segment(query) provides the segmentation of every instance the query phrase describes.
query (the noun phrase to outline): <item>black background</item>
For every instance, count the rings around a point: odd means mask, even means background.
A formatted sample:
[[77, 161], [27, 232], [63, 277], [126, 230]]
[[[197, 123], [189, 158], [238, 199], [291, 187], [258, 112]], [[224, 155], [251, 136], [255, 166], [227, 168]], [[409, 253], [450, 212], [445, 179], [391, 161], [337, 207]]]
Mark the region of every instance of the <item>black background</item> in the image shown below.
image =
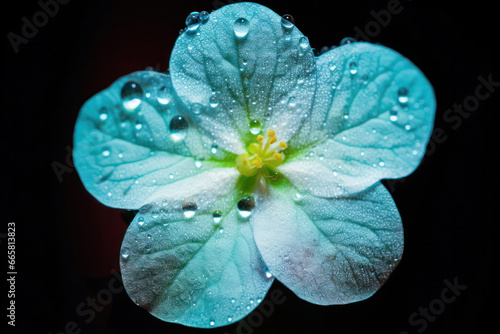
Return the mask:
[[[85, 191], [71, 163], [72, 132], [80, 106], [90, 97], [108, 86], [120, 76], [154, 65], [159, 71], [167, 70], [170, 53], [187, 14], [193, 11], [214, 10], [213, 1], [153, 1], [117, 1], [73, 0], [66, 4], [16, 53], [7, 38], [8, 32], [21, 33], [23, 15], [30, 20], [40, 7], [35, 0], [2, 3], [4, 48], [1, 131], [2, 158], [1, 247], [3, 263], [1, 271], [6, 272], [7, 222], [16, 222], [16, 328], [7, 327], [17, 333], [61, 333], [72, 320], [83, 333], [199, 333], [204, 331], [160, 321], [132, 303], [125, 292], [118, 293], [92, 320], [77, 313], [77, 307], [107, 287], [118, 267], [119, 247], [126, 228], [121, 211], [104, 207]], [[406, 242], [403, 260], [385, 285], [371, 299], [350, 305], [323, 307], [302, 301], [277, 281], [270, 290], [283, 290], [285, 300], [260, 325], [238, 331], [239, 324], [211, 330], [212, 333], [367, 333], [416, 333], [424, 327], [413, 325], [408, 318], [421, 307], [438, 304], [447, 279], [468, 287], [428, 325], [424, 333], [499, 333], [497, 292], [492, 271], [497, 269], [494, 220], [497, 176], [493, 167], [497, 153], [499, 88], [466, 117], [460, 116], [461, 125], [442, 118], [446, 110], [474, 95], [480, 76], [500, 81], [495, 62], [500, 60], [494, 46], [499, 42], [497, 12], [489, 1], [457, 2], [414, 0], [401, 2], [404, 9], [372, 39], [405, 55], [424, 72], [434, 87], [437, 98], [436, 129], [441, 129], [419, 169], [401, 182], [386, 182], [402, 214]], [[338, 44], [343, 37], [353, 36], [355, 26], [365, 31], [365, 25], [375, 19], [369, 12], [386, 9], [388, 1], [303, 1], [258, 1], [280, 14], [292, 14], [298, 27], [316, 48]], [[67, 168], [60, 182], [53, 167], [54, 162]], [[244, 321], [255, 324], [255, 316]], [[7, 286], [0, 294], [6, 298]]]

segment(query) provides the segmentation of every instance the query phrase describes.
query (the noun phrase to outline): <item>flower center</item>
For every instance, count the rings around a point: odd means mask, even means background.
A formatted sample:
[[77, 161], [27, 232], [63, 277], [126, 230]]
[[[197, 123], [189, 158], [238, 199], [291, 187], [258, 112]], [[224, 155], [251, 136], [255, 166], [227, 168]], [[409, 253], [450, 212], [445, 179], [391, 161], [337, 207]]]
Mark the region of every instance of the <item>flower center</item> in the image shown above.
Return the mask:
[[287, 148], [286, 142], [282, 142], [272, 147], [270, 147], [278, 141], [274, 130], [269, 130], [267, 134], [267, 139], [264, 145], [263, 142], [265, 137], [261, 135], [257, 136], [257, 143], [250, 144], [247, 152], [240, 155], [236, 158], [236, 168], [241, 174], [248, 177], [253, 176], [260, 172], [262, 172], [265, 166], [273, 168], [280, 166], [284, 162], [285, 156], [281, 151]]

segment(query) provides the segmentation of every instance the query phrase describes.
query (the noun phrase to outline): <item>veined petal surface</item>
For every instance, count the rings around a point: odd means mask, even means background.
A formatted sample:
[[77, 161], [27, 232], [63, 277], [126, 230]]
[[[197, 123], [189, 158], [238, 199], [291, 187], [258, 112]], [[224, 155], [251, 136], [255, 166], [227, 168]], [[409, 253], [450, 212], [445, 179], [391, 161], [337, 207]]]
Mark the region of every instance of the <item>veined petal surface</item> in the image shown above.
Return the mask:
[[124, 285], [131, 299], [160, 319], [193, 327], [210, 328], [228, 325], [239, 320], [251, 312], [264, 298], [274, 279], [266, 274], [266, 267], [255, 244], [249, 221], [239, 216], [237, 207], [238, 192], [234, 190], [239, 174], [235, 169], [214, 169], [193, 177], [201, 187], [181, 187], [174, 195], [167, 190], [161, 194], [155, 195], [151, 204], [145, 205], [139, 212], [127, 230], [121, 249], [121, 267]]
[[185, 104], [189, 107], [192, 117], [197, 120], [202, 127], [214, 135], [220, 147], [237, 154], [245, 152], [242, 143], [235, 140], [241, 138], [245, 143], [252, 134], [250, 130], [250, 121], [258, 121], [263, 131], [272, 128], [280, 133], [280, 140], [288, 140], [297, 130], [310, 112], [315, 89], [316, 76], [314, 56], [308, 41], [292, 23], [283, 23], [281, 17], [266, 7], [253, 3], [239, 3], [225, 6], [211, 13], [207, 22], [200, 25], [196, 31], [183, 33], [177, 41], [170, 60], [170, 71], [175, 89]]
[[435, 100], [432, 87], [420, 70], [408, 60], [394, 51], [382, 46], [365, 43], [352, 43], [335, 49], [319, 57], [317, 61], [318, 71], [318, 86], [312, 115], [289, 144], [295, 151], [293, 155], [280, 169], [297, 187], [319, 196], [330, 197], [347, 195], [361, 191], [385, 178], [400, 178], [412, 173], [417, 167], [424, 154], [432, 130], [435, 110]]
[[212, 142], [209, 135], [203, 134], [185, 111], [172, 88], [170, 76], [153, 71], [136, 72], [119, 79], [107, 89], [95, 95], [85, 103], [81, 110], [75, 127], [73, 156], [76, 167], [84, 185], [91, 194], [104, 204], [112, 207], [136, 209], [146, 203], [148, 198], [164, 186], [195, 175], [218, 164], [227, 157], [222, 150], [216, 150], [216, 155], [212, 151]]
[[271, 273], [280, 281], [301, 298], [312, 303], [323, 305], [342, 304], [363, 300], [374, 294], [386, 280], [397, 264], [403, 253], [403, 229], [398, 211], [388, 191], [380, 183], [365, 191], [353, 196], [342, 198], [322, 198], [307, 194], [296, 193], [292, 189], [273, 189], [268, 197], [259, 201], [252, 224], [256, 243]]

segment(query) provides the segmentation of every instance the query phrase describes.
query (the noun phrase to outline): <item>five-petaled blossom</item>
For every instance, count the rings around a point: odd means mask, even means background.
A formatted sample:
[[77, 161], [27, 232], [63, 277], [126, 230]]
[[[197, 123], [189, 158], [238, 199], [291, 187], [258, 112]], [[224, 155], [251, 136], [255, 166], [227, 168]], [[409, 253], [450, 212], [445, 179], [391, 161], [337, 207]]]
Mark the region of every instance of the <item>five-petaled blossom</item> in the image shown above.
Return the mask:
[[264, 298], [275, 278], [304, 300], [321, 305], [346, 304], [366, 299], [377, 291], [397, 265], [403, 253], [403, 230], [400, 216], [391, 196], [379, 180], [406, 176], [415, 170], [423, 155], [432, 130], [435, 108], [434, 91], [425, 77], [410, 61], [386, 47], [360, 42], [348, 43], [315, 57], [307, 38], [290, 22], [257, 3], [237, 3], [210, 13], [190, 14], [186, 31], [178, 38], [171, 56], [169, 75], [151, 71], [135, 72], [118, 80], [83, 106], [76, 124], [74, 158], [77, 169], [87, 190], [106, 206], [139, 210], [124, 238], [120, 259], [124, 286], [132, 300], [162, 320], [197, 327], [207, 328], [228, 325], [248, 315]]

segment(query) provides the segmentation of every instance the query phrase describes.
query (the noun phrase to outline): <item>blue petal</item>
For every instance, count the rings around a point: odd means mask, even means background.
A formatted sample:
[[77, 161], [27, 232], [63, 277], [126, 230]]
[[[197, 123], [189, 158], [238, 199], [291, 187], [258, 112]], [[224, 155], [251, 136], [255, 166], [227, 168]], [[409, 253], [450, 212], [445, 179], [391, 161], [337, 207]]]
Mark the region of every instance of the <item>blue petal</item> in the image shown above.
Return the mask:
[[185, 32], [177, 41], [171, 57], [170, 67], [174, 88], [203, 128], [214, 133], [221, 146], [235, 153], [243, 153], [243, 147], [238, 147], [233, 144], [232, 138], [246, 138], [250, 135], [249, 124], [252, 119], [261, 122], [263, 130], [273, 128], [279, 135], [280, 140], [288, 140], [296, 131], [310, 111], [315, 88], [315, 60], [308, 41], [296, 27], [287, 24], [287, 28], [283, 27], [281, 17], [265, 7], [254, 3], [241, 3], [225, 6], [211, 14], [209, 20], [193, 33]]
[[274, 279], [266, 275], [266, 267], [255, 244], [249, 222], [242, 219], [236, 209], [237, 195], [233, 188], [238, 172], [224, 178], [216, 174], [210, 179], [218, 179], [217, 184], [204, 187], [205, 182], [200, 183], [199, 187], [173, 195], [167, 191], [141, 210], [127, 230], [121, 249], [121, 269], [125, 288], [131, 299], [163, 321], [174, 322], [193, 327], [210, 328], [228, 325], [241, 319], [251, 312], [264, 298]]
[[163, 186], [199, 173], [214, 166], [215, 162], [201, 161], [208, 158], [225, 159], [224, 153], [220, 150], [215, 155], [210, 152], [212, 143], [210, 137], [200, 132], [184, 110], [172, 88], [170, 77], [153, 71], [132, 73], [116, 81], [112, 86], [91, 98], [82, 108], [76, 124], [74, 136], [74, 162], [83, 183], [89, 192], [105, 205], [122, 208], [137, 209], [147, 202], [147, 199]]
[[387, 279], [398, 263], [403, 251], [403, 229], [398, 211], [390, 195], [380, 183], [355, 196], [340, 198], [321, 198], [306, 194], [295, 193], [289, 189], [273, 189], [269, 197], [258, 203], [252, 225], [257, 246], [272, 274], [301, 298], [312, 303], [323, 305], [342, 304], [363, 300], [374, 294]]
[[300, 151], [280, 169], [297, 187], [319, 196], [341, 196], [363, 190], [384, 178], [398, 178], [406, 176], [415, 170], [424, 154], [432, 130], [435, 110], [435, 99], [432, 87], [423, 74], [408, 60], [397, 53], [385, 47], [366, 43], [353, 43], [333, 50], [318, 58], [318, 86], [313, 113], [307, 122], [289, 145]]

